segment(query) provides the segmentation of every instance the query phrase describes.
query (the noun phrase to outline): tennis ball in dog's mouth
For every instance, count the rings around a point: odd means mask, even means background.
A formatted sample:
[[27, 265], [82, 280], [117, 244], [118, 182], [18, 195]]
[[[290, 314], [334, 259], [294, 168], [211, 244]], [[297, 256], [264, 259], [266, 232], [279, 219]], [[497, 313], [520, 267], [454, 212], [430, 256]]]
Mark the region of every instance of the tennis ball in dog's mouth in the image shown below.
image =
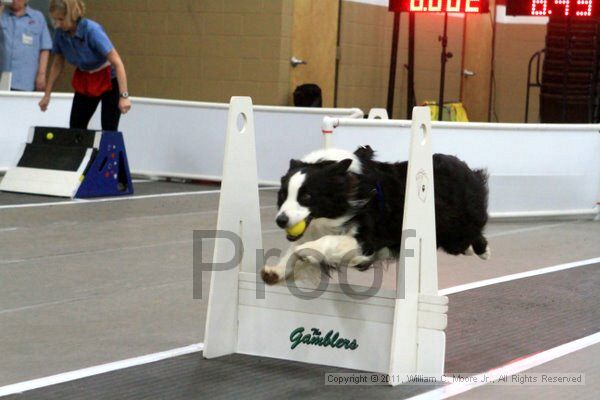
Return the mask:
[[46, 139], [48, 140], [52, 140], [54, 138], [54, 134], [52, 132], [48, 132], [46, 135]]
[[299, 222], [291, 227], [286, 229], [286, 233], [291, 236], [294, 237], [301, 236], [299, 235], [303, 234], [306, 228], [306, 219], [305, 221], [304, 219]]

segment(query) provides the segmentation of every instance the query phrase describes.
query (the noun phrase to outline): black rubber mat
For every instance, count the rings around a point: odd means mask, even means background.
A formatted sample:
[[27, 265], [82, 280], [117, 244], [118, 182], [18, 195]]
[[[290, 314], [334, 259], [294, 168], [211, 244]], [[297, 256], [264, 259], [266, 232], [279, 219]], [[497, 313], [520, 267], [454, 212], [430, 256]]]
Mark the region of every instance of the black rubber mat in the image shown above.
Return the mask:
[[93, 148], [96, 132], [90, 130], [58, 128], [54, 127], [35, 127], [32, 142], [26, 144], [25, 149], [18, 163], [19, 167], [37, 168], [55, 170], [76, 171], [80, 168], [83, 159], [88, 149]]
[[[480, 288], [451, 295], [447, 339], [446, 371], [466, 373], [482, 372], [523, 356], [551, 348], [596, 332], [600, 326], [600, 299], [597, 290], [600, 284], [600, 264], [587, 266]], [[257, 357], [233, 355], [205, 361], [199, 352], [163, 361], [109, 373], [12, 396], [6, 399], [261, 399], [403, 399], [435, 388], [431, 386], [325, 386], [325, 373], [350, 371], [335, 368]]]
[[40, 145], [38, 144], [61, 146], [78, 147], [89, 148], [93, 147], [95, 139], [96, 131], [92, 130], [77, 129], [71, 128], [45, 127], [35, 127], [32, 143]]
[[23, 154], [17, 166], [20, 167], [35, 168], [48, 170], [77, 171], [81, 166], [88, 149], [84, 147], [48, 145], [42, 144], [26, 144]]

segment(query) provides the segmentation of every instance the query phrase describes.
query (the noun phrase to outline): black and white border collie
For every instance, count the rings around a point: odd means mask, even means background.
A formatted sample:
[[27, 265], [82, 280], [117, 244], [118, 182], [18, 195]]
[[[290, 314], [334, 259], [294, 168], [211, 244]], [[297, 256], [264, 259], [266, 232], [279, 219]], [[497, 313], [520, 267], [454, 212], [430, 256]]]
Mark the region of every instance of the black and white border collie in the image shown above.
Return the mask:
[[[287, 231], [287, 239], [293, 243], [276, 266], [265, 266], [261, 272], [262, 279], [269, 284], [274, 284], [293, 274], [303, 279], [303, 271], [313, 278], [322, 271], [329, 274], [330, 269], [343, 265], [365, 270], [378, 260], [399, 256], [401, 239], [408, 162], [388, 163], [375, 161], [373, 151], [368, 145], [357, 149], [354, 153], [338, 149], [320, 150], [309, 154], [301, 160], [291, 160], [289, 170], [282, 178], [278, 198], [277, 226]], [[433, 158], [437, 247], [452, 255], [476, 254], [484, 260], [490, 256], [487, 240], [482, 234], [488, 218], [487, 210], [488, 194], [486, 171], [472, 170], [465, 163], [454, 156], [435, 154]]]

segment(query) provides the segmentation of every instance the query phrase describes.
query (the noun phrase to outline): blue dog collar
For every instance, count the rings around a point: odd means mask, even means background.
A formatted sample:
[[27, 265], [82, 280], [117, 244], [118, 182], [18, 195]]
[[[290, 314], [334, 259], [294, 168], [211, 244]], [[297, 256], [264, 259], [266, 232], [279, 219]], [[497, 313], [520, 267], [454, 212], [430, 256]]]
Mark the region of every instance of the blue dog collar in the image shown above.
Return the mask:
[[375, 196], [377, 199], [379, 206], [380, 211], [383, 211], [385, 207], [385, 201], [383, 191], [380, 184], [378, 182], [376, 186], [376, 191]]

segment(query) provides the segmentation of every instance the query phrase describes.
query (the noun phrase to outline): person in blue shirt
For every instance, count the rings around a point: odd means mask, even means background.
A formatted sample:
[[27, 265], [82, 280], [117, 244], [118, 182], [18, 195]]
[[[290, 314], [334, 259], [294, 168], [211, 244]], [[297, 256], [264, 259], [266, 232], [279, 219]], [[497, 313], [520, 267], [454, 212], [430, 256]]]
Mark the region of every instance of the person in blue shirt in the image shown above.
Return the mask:
[[102, 103], [101, 120], [102, 130], [117, 131], [121, 114], [128, 113], [131, 107], [127, 86], [127, 80], [125, 68], [121, 58], [105, 32], [101, 25], [84, 17], [85, 6], [82, 0], [51, 0], [49, 10], [56, 28], [54, 43], [52, 50], [53, 57], [45, 93], [39, 104], [41, 110], [45, 112], [49, 104], [53, 86], [63, 70], [65, 60], [76, 67], [72, 82], [75, 93], [70, 114], [70, 128], [87, 129], [89, 122], [100, 102]]
[[[0, 20], [0, 74], [3, 70], [4, 62], [4, 55], [5, 51], [4, 44], [4, 34], [3, 32], [1, 18]], [[0, 15], [3, 13], [4, 7], [2, 3], [0, 1]]]
[[41, 12], [33, 9], [27, 5], [27, 0], [13, 0], [11, 5], [4, 9], [0, 16], [0, 25], [4, 38], [4, 59], [2, 67], [2, 71], [8, 71], [12, 73], [12, 90], [31, 91], [35, 90], [44, 91], [46, 84], [46, 71], [49, 55], [49, 51], [52, 47], [52, 43], [46, 20]]

